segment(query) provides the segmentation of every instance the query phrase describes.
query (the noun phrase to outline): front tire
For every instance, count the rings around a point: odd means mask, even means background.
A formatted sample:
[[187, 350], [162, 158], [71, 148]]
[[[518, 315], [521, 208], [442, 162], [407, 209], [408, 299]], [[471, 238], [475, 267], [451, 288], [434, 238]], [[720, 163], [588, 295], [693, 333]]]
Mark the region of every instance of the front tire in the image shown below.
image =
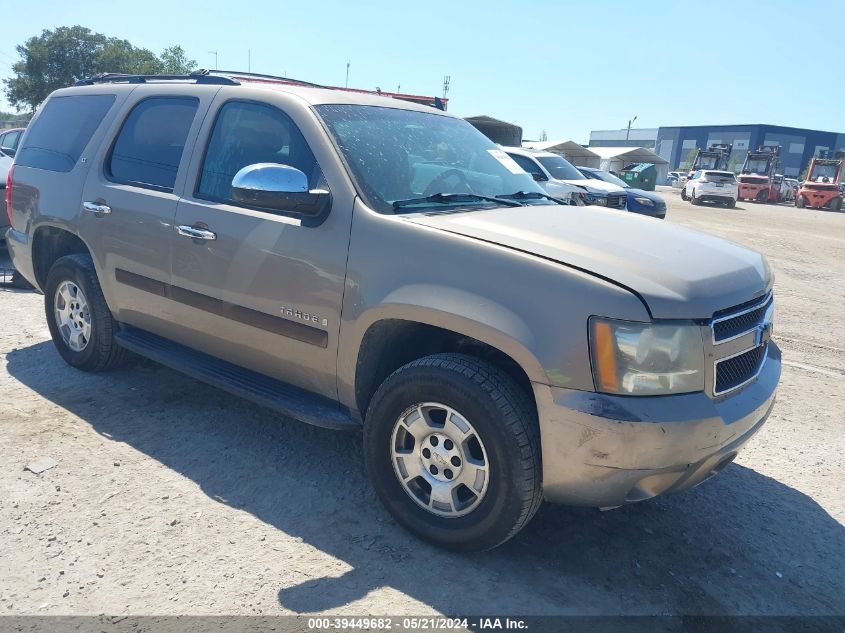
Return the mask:
[[830, 209], [833, 211], [837, 212], [841, 210], [842, 206], [842, 198], [835, 198], [831, 201], [830, 205]]
[[682, 200], [687, 201], [689, 200], [689, 198], [686, 193], [686, 186], [683, 186], [681, 190], [681, 196]]
[[805, 208], [806, 204], [806, 200], [804, 196], [798, 196], [795, 202], [795, 206], [798, 208]]
[[103, 295], [92, 259], [89, 255], [73, 254], [59, 258], [50, 269], [45, 286], [45, 313], [52, 338], [58, 352], [69, 365], [85, 371], [104, 371], [118, 366], [125, 358], [125, 350], [118, 345], [114, 337], [117, 327]]
[[411, 362], [390, 375], [376, 392], [369, 406], [364, 427], [364, 453], [368, 476], [382, 502], [399, 523], [420, 538], [445, 548], [463, 551], [481, 551], [495, 547], [517, 534], [530, 520], [542, 502], [540, 441], [536, 410], [528, 395], [511, 377], [493, 365], [470, 356], [457, 354], [437, 354]]
[[696, 192], [694, 188], [691, 193], [691, 197], [690, 200], [692, 205], [696, 205], [697, 206], [701, 204], [697, 197], [696, 196]]

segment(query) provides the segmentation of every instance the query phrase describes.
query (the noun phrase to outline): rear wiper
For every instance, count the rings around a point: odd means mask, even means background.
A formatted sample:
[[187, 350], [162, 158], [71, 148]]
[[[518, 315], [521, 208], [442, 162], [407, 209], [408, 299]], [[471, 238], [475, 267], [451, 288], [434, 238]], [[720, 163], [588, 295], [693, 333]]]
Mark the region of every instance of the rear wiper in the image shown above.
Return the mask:
[[479, 201], [485, 201], [507, 206], [523, 206], [522, 203], [512, 200], [504, 200], [500, 198], [468, 193], [437, 193], [426, 197], [398, 200], [393, 203], [393, 209], [399, 209], [405, 207], [417, 205], [434, 203], [439, 204], [450, 204]]
[[536, 199], [547, 199], [555, 202], [555, 203], [569, 206], [571, 203], [561, 198], [554, 197], [541, 192], [518, 191], [513, 193], [497, 196], [497, 198], [502, 199], [527, 200]]

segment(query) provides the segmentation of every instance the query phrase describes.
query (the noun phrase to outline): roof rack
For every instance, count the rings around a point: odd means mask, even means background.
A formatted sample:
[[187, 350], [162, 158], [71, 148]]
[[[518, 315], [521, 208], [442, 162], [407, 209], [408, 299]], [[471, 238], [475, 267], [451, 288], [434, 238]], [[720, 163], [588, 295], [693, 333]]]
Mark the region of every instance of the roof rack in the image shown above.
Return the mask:
[[93, 85], [103, 83], [143, 83], [165, 81], [193, 81], [198, 84], [236, 85], [240, 83], [226, 76], [214, 75], [205, 70], [199, 70], [186, 75], [139, 75], [116, 73], [103, 73], [77, 81], [74, 85], [78, 86]]
[[198, 84], [227, 85], [240, 85], [238, 78], [257, 81], [298, 85], [319, 88], [324, 87], [317, 84], [291, 78], [279, 76], [247, 72], [219, 70], [198, 69], [187, 75], [151, 75], [112, 73], [103, 73], [77, 81], [74, 85], [79, 86], [92, 85], [104, 83], [132, 83], [136, 84], [166, 81], [192, 81]]

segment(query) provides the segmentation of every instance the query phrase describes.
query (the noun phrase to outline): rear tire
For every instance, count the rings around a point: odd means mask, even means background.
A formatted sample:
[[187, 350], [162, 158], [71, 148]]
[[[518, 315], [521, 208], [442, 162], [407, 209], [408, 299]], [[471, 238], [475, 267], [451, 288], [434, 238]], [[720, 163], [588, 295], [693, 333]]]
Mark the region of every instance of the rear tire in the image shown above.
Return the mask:
[[799, 195], [796, 199], [795, 202], [795, 206], [798, 208], [805, 208], [806, 204], [806, 200], [804, 196]]
[[480, 551], [495, 547], [517, 534], [530, 520], [542, 502], [540, 441], [536, 410], [528, 394], [510, 376], [493, 365], [468, 355], [438, 354], [413, 361], [394, 372], [381, 384], [368, 407], [364, 428], [364, 457], [369, 478], [382, 502], [399, 523], [422, 539], [451, 550]]
[[694, 188], [691, 193], [691, 197], [690, 200], [692, 205], [696, 205], [697, 206], [701, 204], [700, 200], [696, 197], [696, 192]]
[[118, 328], [103, 295], [92, 259], [89, 255], [73, 254], [59, 258], [50, 269], [45, 286], [45, 313], [52, 338], [58, 352], [69, 365], [85, 371], [105, 371], [116, 367], [125, 360], [126, 351], [117, 344], [114, 336]]
[[733, 199], [730, 199], [726, 204], [727, 208], [735, 209], [737, 201]]

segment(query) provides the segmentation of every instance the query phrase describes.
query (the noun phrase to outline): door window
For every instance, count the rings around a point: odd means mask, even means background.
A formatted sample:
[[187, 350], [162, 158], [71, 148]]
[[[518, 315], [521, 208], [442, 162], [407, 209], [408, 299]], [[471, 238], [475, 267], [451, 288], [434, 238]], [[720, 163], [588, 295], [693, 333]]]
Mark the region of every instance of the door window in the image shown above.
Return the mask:
[[199, 104], [197, 98], [179, 97], [153, 97], [145, 100], [136, 105], [126, 119], [114, 144], [107, 166], [108, 175], [115, 181], [172, 192], [188, 134]]
[[235, 204], [231, 186], [234, 176], [245, 166], [260, 163], [284, 164], [296, 168], [307, 175], [310, 189], [323, 187], [322, 174], [314, 156], [300, 131], [288, 116], [275, 107], [252, 102], [230, 101], [220, 109], [205, 155], [196, 194], [198, 198]]
[[522, 155], [509, 153], [509, 155], [525, 172], [532, 174], [539, 174], [545, 181], [547, 179], [541, 168], [531, 159]]

